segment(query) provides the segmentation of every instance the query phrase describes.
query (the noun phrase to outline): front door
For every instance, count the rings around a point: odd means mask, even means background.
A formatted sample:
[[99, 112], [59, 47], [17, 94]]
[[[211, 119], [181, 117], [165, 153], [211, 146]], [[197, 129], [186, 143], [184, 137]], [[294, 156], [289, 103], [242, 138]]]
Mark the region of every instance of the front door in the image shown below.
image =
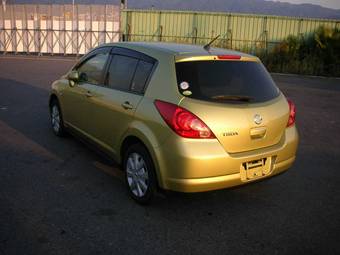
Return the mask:
[[103, 75], [106, 64], [109, 57], [109, 49], [104, 50], [100, 49], [97, 53], [92, 54], [78, 66], [74, 69], [79, 72], [79, 80], [74, 87], [71, 87], [65, 90], [63, 96], [67, 111], [64, 114], [65, 123], [91, 137], [95, 136], [94, 130], [95, 124], [93, 121], [93, 104], [97, 96], [97, 92], [98, 87], [103, 85]]

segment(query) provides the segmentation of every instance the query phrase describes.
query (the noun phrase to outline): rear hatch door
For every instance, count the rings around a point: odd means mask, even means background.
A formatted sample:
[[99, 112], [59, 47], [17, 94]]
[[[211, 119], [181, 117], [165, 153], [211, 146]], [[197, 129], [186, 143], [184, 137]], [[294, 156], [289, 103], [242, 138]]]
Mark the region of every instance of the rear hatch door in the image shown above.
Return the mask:
[[276, 86], [268, 73], [262, 64], [257, 61], [228, 60], [218, 61], [202, 61], [187, 61], [176, 63], [176, 68], [178, 88], [180, 93], [186, 97], [179, 104], [196, 115], [210, 128], [226, 151], [230, 153], [234, 153], [248, 151], [271, 146], [278, 143], [283, 136], [287, 123], [289, 115], [289, 107], [285, 98]]

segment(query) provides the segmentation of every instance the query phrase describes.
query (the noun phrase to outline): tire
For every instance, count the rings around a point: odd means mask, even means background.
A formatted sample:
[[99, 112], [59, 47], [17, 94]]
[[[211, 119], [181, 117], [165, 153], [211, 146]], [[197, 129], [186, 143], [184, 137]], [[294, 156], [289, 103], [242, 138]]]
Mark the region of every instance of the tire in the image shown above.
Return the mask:
[[64, 124], [61, 110], [57, 99], [53, 99], [50, 104], [50, 118], [52, 129], [55, 135], [61, 137], [65, 136], [66, 133]]
[[152, 159], [149, 153], [145, 147], [141, 144], [134, 144], [129, 147], [124, 155], [123, 163], [123, 167], [125, 174], [125, 180], [128, 191], [131, 197], [137, 202], [144, 205], [150, 203], [153, 199], [157, 191], [157, 180]]

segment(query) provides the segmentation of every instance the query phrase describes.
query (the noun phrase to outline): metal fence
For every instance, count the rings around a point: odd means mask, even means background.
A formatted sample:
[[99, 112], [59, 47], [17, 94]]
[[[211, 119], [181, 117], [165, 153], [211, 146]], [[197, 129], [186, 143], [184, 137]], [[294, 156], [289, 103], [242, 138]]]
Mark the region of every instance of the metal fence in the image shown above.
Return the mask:
[[21, 52], [43, 54], [82, 54], [102, 43], [120, 41], [120, 7], [115, 5], [21, 5], [7, 5], [5, 10], [0, 8], [0, 52], [6, 53], [11, 52], [17, 53]]
[[297, 35], [302, 36], [313, 31], [321, 26], [340, 29], [340, 20], [305, 19], [274, 16], [235, 14], [229, 13], [166, 11], [120, 9], [119, 5], [7, 5], [6, 11], [0, 7], [0, 52], [51, 54], [82, 54], [99, 44], [121, 40], [130, 41], [155, 41], [176, 42], [196, 44], [205, 44], [217, 35], [221, 35], [214, 45], [220, 47], [240, 50], [252, 53], [257, 53], [262, 50], [267, 50], [290, 35]]
[[253, 15], [243, 14], [200, 12], [166, 11], [138, 10], [122, 10], [121, 28], [127, 40], [132, 41], [155, 41], [176, 42], [196, 44], [205, 44], [217, 35], [221, 35], [214, 45], [225, 48], [235, 49], [253, 53], [263, 50], [267, 50], [290, 35], [298, 35], [303, 36], [315, 30], [321, 26], [332, 28], [340, 28], [340, 20], [307, 19], [275, 16]]

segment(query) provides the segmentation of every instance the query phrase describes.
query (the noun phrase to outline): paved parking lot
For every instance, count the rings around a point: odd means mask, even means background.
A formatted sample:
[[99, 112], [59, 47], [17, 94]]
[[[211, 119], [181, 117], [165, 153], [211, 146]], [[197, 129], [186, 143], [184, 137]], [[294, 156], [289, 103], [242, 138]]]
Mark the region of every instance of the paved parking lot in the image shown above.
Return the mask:
[[113, 163], [72, 137], [62, 139], [55, 137], [50, 129], [47, 104], [50, 83], [61, 75], [75, 62], [71, 59], [49, 58], [0, 57], [0, 254], [180, 254], [340, 254], [339, 238], [340, 230], [340, 79], [309, 78], [273, 75], [281, 90], [295, 102], [297, 107], [297, 120], [301, 141], [295, 165], [284, 174], [268, 180], [237, 188], [197, 194], [183, 194], [173, 193], [158, 198], [153, 205], [146, 207], [139, 206], [129, 199], [121, 178], [121, 173]]

